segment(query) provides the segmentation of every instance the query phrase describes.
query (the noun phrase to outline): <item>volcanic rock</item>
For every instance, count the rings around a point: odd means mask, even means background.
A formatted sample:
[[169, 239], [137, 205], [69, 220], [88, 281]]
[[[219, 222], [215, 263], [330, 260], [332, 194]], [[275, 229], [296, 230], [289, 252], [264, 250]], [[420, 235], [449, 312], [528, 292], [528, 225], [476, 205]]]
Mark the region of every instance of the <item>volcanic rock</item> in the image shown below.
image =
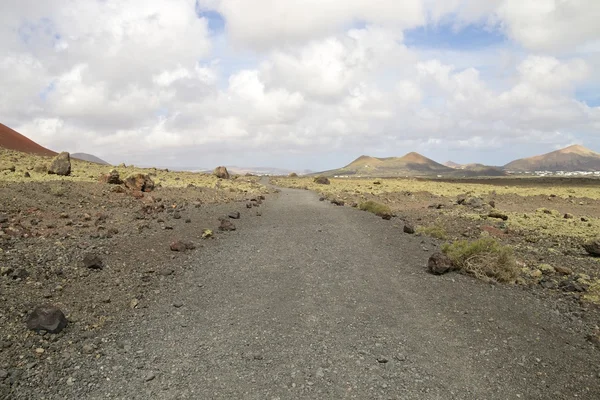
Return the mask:
[[62, 176], [67, 176], [71, 174], [71, 169], [70, 154], [67, 152], [62, 152], [52, 160], [50, 165], [48, 169], [48, 174], [54, 174]]
[[25, 321], [28, 329], [37, 331], [44, 330], [50, 333], [60, 333], [67, 325], [67, 319], [60, 309], [51, 305], [42, 305], [35, 308]]
[[126, 187], [136, 192], [149, 192], [153, 190], [155, 186], [154, 181], [147, 174], [137, 173], [138, 174], [133, 174], [125, 178], [124, 182]]
[[219, 166], [214, 170], [213, 174], [217, 177], [221, 179], [229, 179], [230, 177], [230, 175], [225, 166]]
[[430, 257], [428, 261], [428, 272], [429, 272], [435, 275], [441, 275], [446, 273], [452, 270], [453, 268], [452, 262], [446, 254], [440, 252], [436, 252]]

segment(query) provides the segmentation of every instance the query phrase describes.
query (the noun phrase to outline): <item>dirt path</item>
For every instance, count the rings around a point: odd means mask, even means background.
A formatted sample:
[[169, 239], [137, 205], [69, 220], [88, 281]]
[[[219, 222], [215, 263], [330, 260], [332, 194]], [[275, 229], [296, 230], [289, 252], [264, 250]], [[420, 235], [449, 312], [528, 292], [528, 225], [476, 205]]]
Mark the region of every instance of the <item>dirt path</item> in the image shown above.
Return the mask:
[[318, 201], [314, 192], [285, 190], [260, 209], [263, 217], [239, 220], [238, 229], [217, 245], [198, 251], [197, 264], [167, 293], [159, 293], [157, 302], [142, 308], [130, 322], [103, 340], [104, 355], [81, 368], [83, 376], [58, 389], [60, 396], [100, 399], [344, 399], [548, 399], [600, 399], [600, 354], [591, 344], [569, 330], [569, 319], [524, 290], [488, 285], [460, 275], [432, 276], [425, 272], [426, 260], [436, 246], [431, 240], [403, 234], [393, 223], [363, 212]]

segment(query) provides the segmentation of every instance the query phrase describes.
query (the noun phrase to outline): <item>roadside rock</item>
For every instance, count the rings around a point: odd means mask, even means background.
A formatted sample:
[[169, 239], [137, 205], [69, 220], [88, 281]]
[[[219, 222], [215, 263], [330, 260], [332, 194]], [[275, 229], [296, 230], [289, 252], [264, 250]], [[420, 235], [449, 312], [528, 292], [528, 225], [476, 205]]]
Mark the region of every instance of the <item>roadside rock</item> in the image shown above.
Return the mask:
[[331, 204], [333, 204], [337, 206], [344, 206], [345, 204], [346, 203], [342, 200], [336, 199], [332, 200], [331, 199]]
[[554, 268], [556, 272], [557, 273], [561, 275], [569, 275], [573, 274], [573, 272], [571, 268], [563, 266], [555, 266]]
[[228, 214], [228, 217], [232, 219], [240, 219], [240, 212], [239, 212], [235, 211], [237, 212], [232, 212]]
[[219, 230], [222, 231], [235, 231], [236, 229], [235, 225], [231, 222], [230, 221], [225, 219], [221, 219], [221, 223], [219, 227]]
[[48, 174], [55, 174], [61, 176], [67, 176], [71, 174], [71, 169], [70, 154], [67, 152], [62, 152], [52, 160], [48, 170]]
[[99, 270], [104, 268], [104, 265], [102, 260], [98, 255], [91, 253], [89, 253], [84, 256], [83, 260], [83, 264], [86, 268]]
[[42, 305], [35, 308], [25, 321], [28, 329], [37, 331], [44, 330], [50, 333], [60, 333], [67, 325], [67, 319], [60, 309], [51, 305]]
[[230, 175], [227, 169], [223, 166], [219, 166], [214, 170], [213, 174], [217, 177], [221, 179], [230, 179]]
[[452, 261], [445, 254], [440, 252], [436, 252], [429, 258], [428, 263], [428, 272], [429, 272], [435, 275], [440, 275], [444, 274], [453, 270]]
[[596, 239], [583, 244], [583, 248], [584, 248], [586, 252], [593, 256], [598, 257], [600, 256], [600, 239]]
[[196, 247], [193, 243], [188, 241], [176, 240], [170, 244], [170, 247], [171, 251], [182, 252], [184, 252], [188, 250], [192, 250], [196, 248]]
[[133, 174], [124, 179], [124, 183], [126, 187], [136, 192], [149, 192], [153, 190], [155, 186], [154, 181], [146, 174], [136, 173], [138, 174]]
[[415, 233], [415, 229], [413, 225], [409, 224], [405, 224], [403, 230], [403, 232], [409, 234], [413, 234]]
[[327, 177], [321, 176], [314, 179], [314, 181], [315, 183], [325, 185], [329, 185], [330, 183], [329, 179]]
[[111, 169], [108, 174], [102, 175], [99, 180], [104, 183], [115, 185], [122, 184], [123, 182], [120, 178], [119, 172], [115, 169]]
[[493, 211], [489, 213], [488, 216], [490, 218], [502, 219], [504, 221], [508, 220], [508, 215], [505, 214], [498, 211]]

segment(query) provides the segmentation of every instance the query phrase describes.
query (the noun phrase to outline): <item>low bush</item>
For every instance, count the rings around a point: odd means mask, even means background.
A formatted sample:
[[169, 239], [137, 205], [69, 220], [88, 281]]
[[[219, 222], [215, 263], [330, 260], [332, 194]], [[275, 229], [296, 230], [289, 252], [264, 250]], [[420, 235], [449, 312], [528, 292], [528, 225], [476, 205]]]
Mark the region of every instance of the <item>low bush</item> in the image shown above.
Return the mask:
[[370, 200], [369, 201], [363, 202], [359, 205], [359, 210], [367, 211], [372, 213], [383, 218], [384, 217], [391, 217], [392, 213], [390, 208], [386, 205]]
[[448, 238], [448, 234], [444, 228], [438, 225], [432, 225], [434, 226], [422, 227], [417, 227], [416, 232], [416, 233], [433, 237], [442, 240], [444, 240]]
[[514, 282], [519, 274], [519, 269], [514, 259], [513, 252], [511, 248], [507, 246], [503, 246], [494, 239], [489, 237], [485, 237], [474, 241], [461, 240], [453, 243], [444, 245], [442, 250], [451, 260], [456, 269], [463, 271], [483, 280], [494, 280], [500, 282]]

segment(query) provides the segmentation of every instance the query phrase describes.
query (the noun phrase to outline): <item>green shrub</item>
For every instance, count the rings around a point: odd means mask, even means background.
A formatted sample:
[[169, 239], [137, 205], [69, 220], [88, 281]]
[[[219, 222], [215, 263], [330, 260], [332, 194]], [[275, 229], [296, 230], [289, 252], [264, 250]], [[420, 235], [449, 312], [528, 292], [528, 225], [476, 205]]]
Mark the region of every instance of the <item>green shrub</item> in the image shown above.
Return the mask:
[[425, 235], [433, 237], [442, 240], [444, 240], [448, 238], [448, 234], [444, 228], [438, 225], [432, 225], [434, 226], [422, 227], [417, 227], [416, 232], [416, 233]]
[[370, 200], [369, 201], [363, 202], [359, 205], [359, 209], [361, 210], [370, 212], [378, 216], [382, 217], [391, 216], [392, 214], [391, 209], [386, 205]]
[[514, 282], [520, 272], [515, 262], [512, 249], [507, 246], [503, 246], [494, 239], [489, 237], [485, 237], [474, 241], [461, 240], [453, 243], [444, 245], [442, 251], [447, 254], [457, 269], [473, 275], [481, 279], [488, 280], [494, 280], [500, 282]]

